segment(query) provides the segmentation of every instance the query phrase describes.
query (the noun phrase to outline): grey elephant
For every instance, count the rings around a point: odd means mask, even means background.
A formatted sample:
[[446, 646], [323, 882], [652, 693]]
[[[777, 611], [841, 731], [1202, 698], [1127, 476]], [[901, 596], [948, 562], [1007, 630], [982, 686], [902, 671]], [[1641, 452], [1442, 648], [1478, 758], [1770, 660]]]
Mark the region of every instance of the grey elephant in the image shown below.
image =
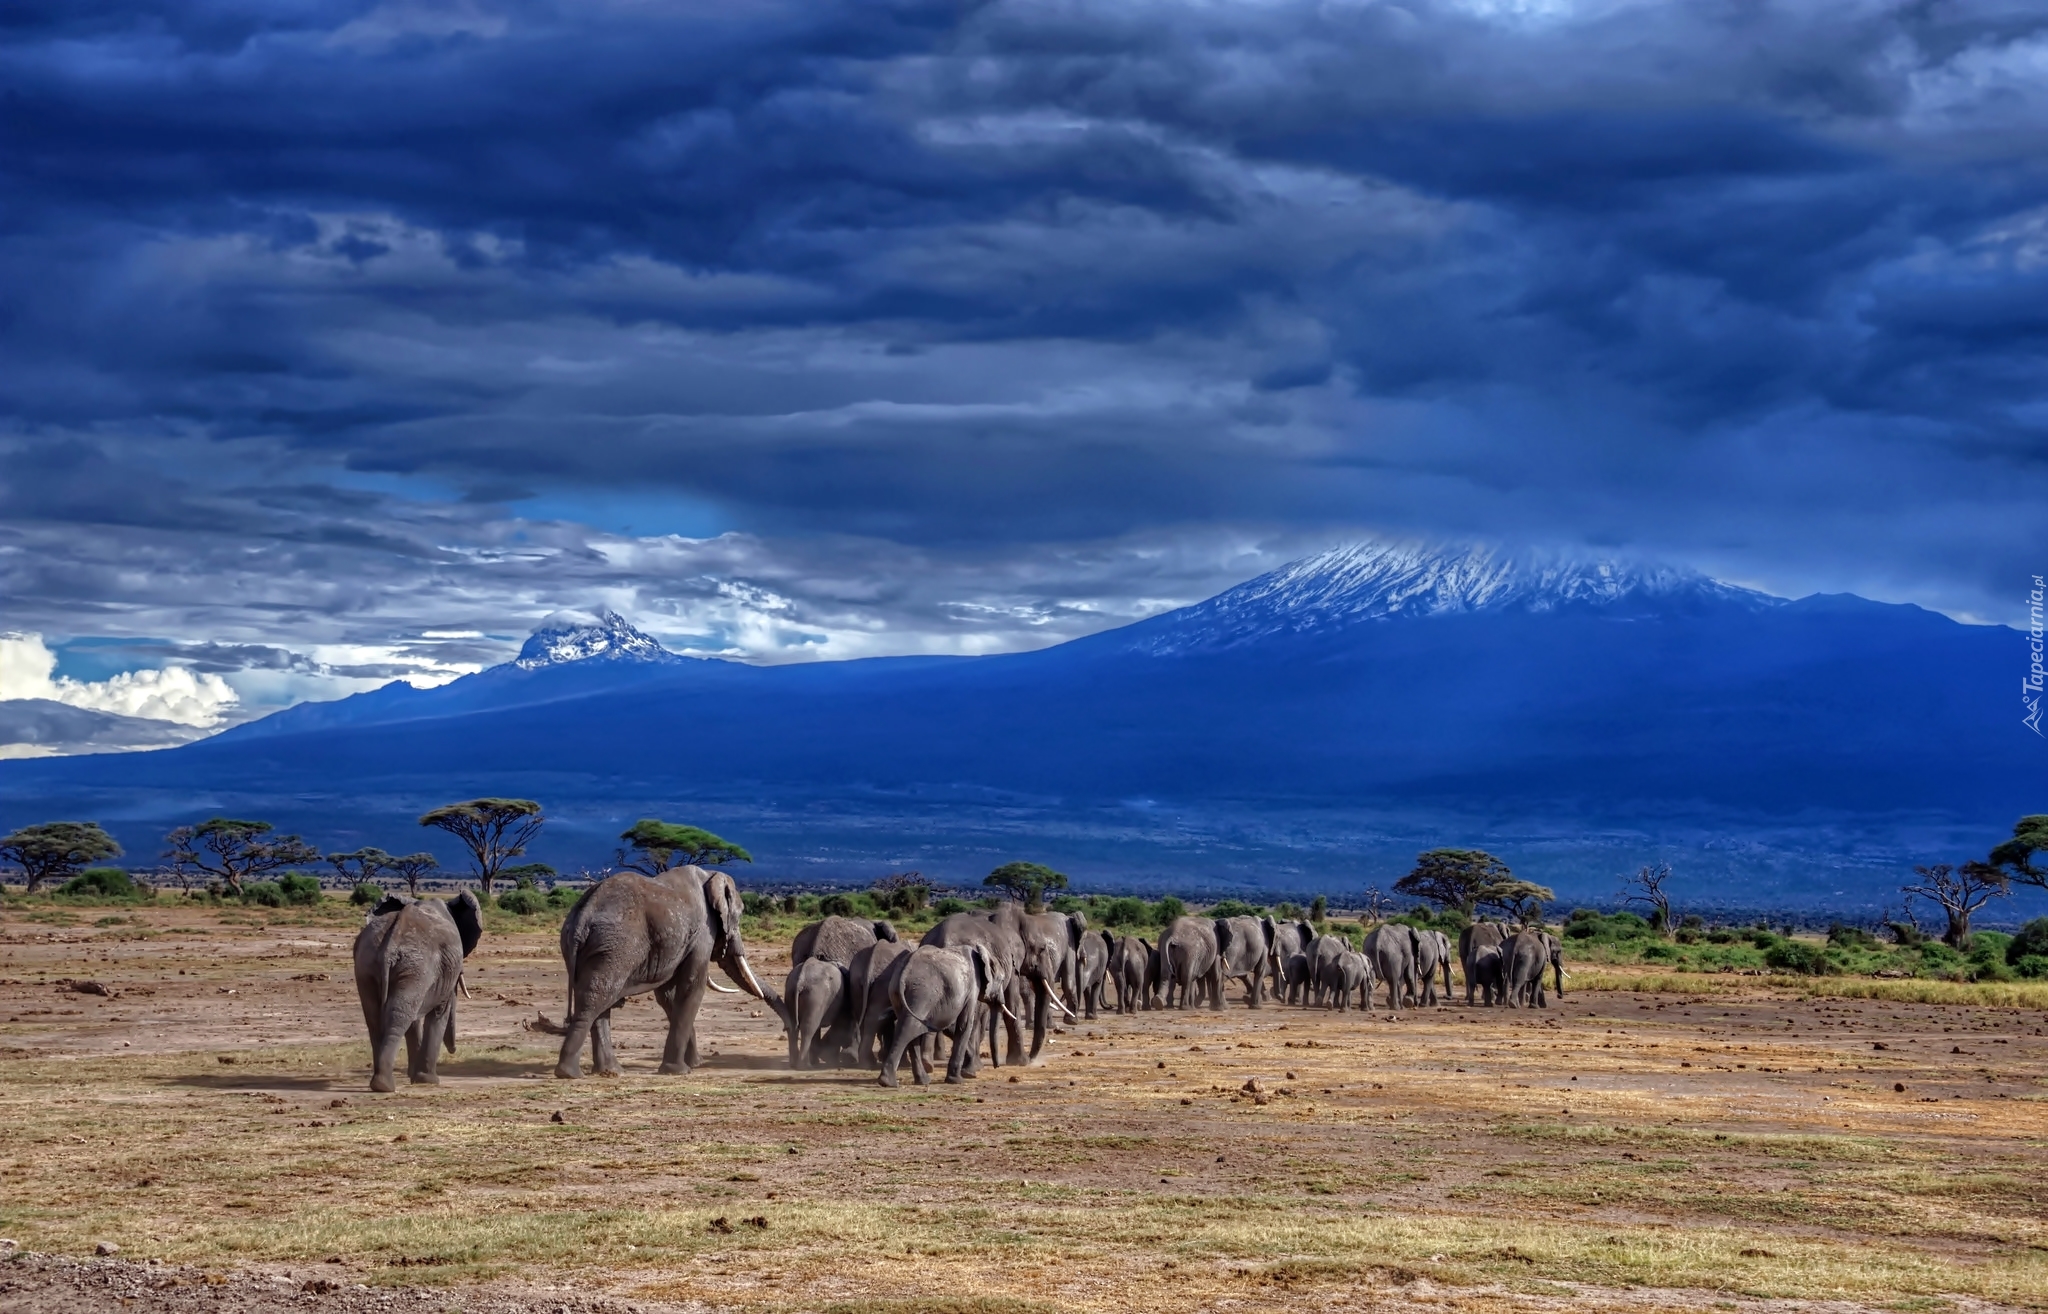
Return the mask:
[[1156, 947], [1140, 936], [1125, 935], [1115, 937], [1108, 973], [1117, 986], [1117, 1011], [1125, 1015], [1157, 1006], [1158, 985], [1157, 970], [1158, 955]]
[[[792, 942], [792, 967], [785, 983], [784, 999], [796, 994], [798, 975], [807, 963], [815, 958], [849, 972], [861, 952], [879, 943], [896, 943], [898, 936], [891, 923], [833, 915], [799, 929]], [[859, 1026], [853, 1014], [863, 997], [849, 981], [841, 992], [839, 1011], [824, 1023], [829, 1036], [819, 1048], [830, 1056], [852, 1045]], [[789, 1053], [792, 1066], [797, 1064], [800, 1044], [791, 1012], [778, 1008], [789, 1038]]]
[[886, 977], [891, 963], [910, 951], [910, 946], [895, 940], [881, 940], [856, 953], [847, 971], [847, 984], [852, 1030], [854, 1034], [853, 1059], [857, 1066], [869, 1067], [879, 1062], [873, 1045], [892, 1021]]
[[[1065, 930], [1049, 933], [1044, 925], [1030, 926], [1021, 906], [1010, 902], [987, 914], [968, 912], [942, 918], [922, 939], [922, 945], [963, 949], [981, 943], [1011, 988], [1030, 988], [1047, 1007], [1056, 1004], [1065, 1011], [1055, 989], [1067, 959]], [[998, 1066], [1004, 1061], [997, 1052], [999, 1020], [1007, 1025], [1008, 1061], [1014, 1064], [1026, 1061], [1022, 1019], [1016, 1008], [1000, 1009], [992, 1005], [987, 1011], [991, 1061]], [[1042, 1015], [1034, 1020], [1033, 1055], [1043, 1046], [1047, 1019]], [[970, 1055], [966, 1071], [971, 1075], [978, 1067], [978, 1054]]]
[[1276, 926], [1270, 917], [1239, 916], [1214, 920], [1219, 956], [1219, 976], [1224, 981], [1243, 981], [1247, 988], [1247, 1005], [1253, 1008], [1261, 1008], [1264, 997], [1264, 981], [1270, 969]]
[[1307, 946], [1314, 940], [1315, 931], [1307, 922], [1282, 921], [1275, 924], [1268, 966], [1275, 998], [1286, 1003], [1298, 1002], [1296, 993], [1306, 993], [1308, 978]]
[[1466, 981], [1468, 1006], [1473, 1003], [1475, 991], [1479, 993], [1483, 1003], [1490, 1006], [1505, 1002], [1505, 948], [1511, 937], [1510, 929], [1498, 923], [1478, 922], [1464, 928], [1459, 939], [1459, 956]]
[[1441, 934], [1433, 930], [1410, 928], [1414, 962], [1413, 1002], [1423, 1006], [1435, 1006], [1440, 1002], [1435, 980], [1440, 970], [1447, 970], [1447, 942]]
[[1534, 1006], [1547, 1007], [1548, 1001], [1544, 976], [1546, 966], [1554, 972], [1556, 992], [1560, 998], [1564, 997], [1561, 942], [1555, 937], [1537, 928], [1524, 928], [1517, 932], [1504, 951], [1507, 1001], [1510, 1007]]
[[1197, 1006], [1206, 995], [1215, 1009], [1222, 1009], [1221, 959], [1214, 919], [1194, 916], [1176, 917], [1166, 929], [1160, 941], [1160, 976], [1164, 1007], [1172, 1008], [1178, 991], [1179, 1007], [1184, 1010]]
[[1367, 1012], [1372, 1010], [1371, 991], [1373, 979], [1370, 965], [1363, 953], [1346, 948], [1336, 959], [1330, 970], [1331, 995], [1338, 1011], [1349, 1011], [1353, 997], [1357, 996]]
[[1403, 1002], [1416, 993], [1417, 934], [1413, 928], [1401, 923], [1389, 922], [1374, 928], [1365, 939], [1364, 952], [1378, 981], [1386, 986], [1391, 1010], [1398, 1015]]
[[1442, 978], [1442, 999], [1446, 1001], [1450, 999], [1453, 987], [1452, 968], [1454, 960], [1453, 947], [1448, 937], [1441, 930], [1434, 930], [1428, 933], [1434, 938], [1437, 947], [1439, 967]]
[[1343, 936], [1324, 934], [1313, 938], [1308, 948], [1309, 979], [1313, 995], [1313, 1003], [1319, 1007], [1327, 1007], [1329, 992], [1336, 987], [1336, 961], [1343, 953], [1351, 951], [1350, 943]]
[[438, 1059], [443, 1046], [452, 1054], [456, 1049], [455, 1010], [465, 960], [481, 938], [480, 908], [474, 895], [465, 891], [449, 902], [388, 896], [372, 909], [355, 939], [353, 949], [354, 975], [374, 1057], [370, 1090], [385, 1094], [395, 1090], [394, 1066], [401, 1037], [406, 1045], [409, 1081], [438, 1085]]
[[822, 957], [813, 957], [798, 965], [791, 974], [785, 1000], [788, 1011], [789, 1062], [792, 1069], [816, 1066], [832, 1056], [847, 1012], [848, 970]]
[[895, 1020], [894, 1032], [883, 1058], [879, 1080], [884, 1087], [898, 1086], [898, 1072], [907, 1051], [912, 1063], [914, 1079], [921, 1087], [930, 1083], [930, 1041], [941, 1033], [951, 1040], [946, 1079], [950, 1084], [962, 1081], [967, 1062], [977, 1049], [973, 1035], [980, 1014], [989, 1007], [1008, 1012], [1005, 997], [1010, 983], [993, 955], [981, 944], [970, 944], [958, 949], [921, 945], [892, 965], [890, 1007]]
[[1104, 1008], [1114, 936], [1104, 930], [1085, 930], [1076, 952], [1076, 973], [1080, 997], [1078, 1002], [1084, 1019], [1093, 1021]]
[[[1056, 1006], [1070, 1020], [1076, 1020], [1079, 948], [1088, 926], [1084, 914], [1047, 912], [1021, 915], [1020, 934], [1025, 946], [1025, 981], [1029, 983], [1033, 996], [1031, 1005], [1032, 1037], [1028, 1061], [1037, 1063], [1052, 1022], [1051, 1012]], [[1044, 974], [1029, 970], [1038, 961], [1048, 965]]]
[[715, 962], [737, 985], [787, 1018], [783, 1003], [762, 987], [748, 963], [740, 927], [743, 905], [730, 875], [685, 865], [651, 877], [630, 871], [616, 873], [590, 888], [570, 911], [559, 937], [568, 979], [568, 1018], [555, 1076], [574, 1079], [581, 1076], [581, 1049], [589, 1042], [598, 1074], [616, 1077], [621, 1069], [610, 1037], [609, 1013], [630, 996], [652, 991], [669, 1019], [660, 1072], [686, 1073], [697, 1064], [696, 1019], [706, 988], [715, 988], [709, 969]]

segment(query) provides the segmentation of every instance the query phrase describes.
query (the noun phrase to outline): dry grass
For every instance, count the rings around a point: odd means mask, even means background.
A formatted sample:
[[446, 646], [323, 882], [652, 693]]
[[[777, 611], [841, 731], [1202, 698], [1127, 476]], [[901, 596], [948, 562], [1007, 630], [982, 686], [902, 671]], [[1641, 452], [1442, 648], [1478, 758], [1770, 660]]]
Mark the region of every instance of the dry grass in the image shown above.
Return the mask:
[[1821, 977], [1639, 971], [1613, 967], [1573, 972], [1569, 984], [1573, 990], [1647, 992], [1686, 995], [1734, 995], [1769, 991], [1804, 998], [1850, 999], [1953, 1006], [2048, 1009], [2048, 981], [1996, 982], [1961, 982], [1913, 978]]
[[[781, 1071], [773, 1024], [748, 1001], [720, 995], [706, 1005], [705, 1038], [725, 1054], [685, 1079], [653, 1076], [654, 1009], [628, 1007], [618, 1025], [629, 1074], [618, 1081], [552, 1082], [550, 1041], [518, 1026], [560, 994], [545, 935], [499, 935], [479, 953], [448, 1084], [370, 1097], [338, 930], [206, 922], [136, 939], [138, 927], [0, 926], [0, 1042], [0, 1231], [35, 1249], [81, 1253], [110, 1238], [132, 1253], [209, 1266], [341, 1259], [355, 1281], [453, 1285], [547, 1274], [645, 1298], [696, 1299], [743, 1309], [1030, 1311], [1335, 1304], [1364, 1288], [1405, 1300], [1444, 1288], [1503, 1305], [1545, 1296], [1577, 1306], [1642, 1307], [1626, 1288], [1661, 1291], [1649, 1308], [1698, 1307], [1741, 1295], [1878, 1304], [1954, 1298], [2048, 1307], [2048, 1213], [2037, 1186], [2048, 1158], [2037, 1096], [2048, 1090], [2048, 1046], [2035, 1017], [1959, 1003], [1802, 997], [1773, 980], [1741, 979], [1743, 995], [1660, 992], [1657, 977], [1619, 977], [1545, 1012], [1450, 1009], [1386, 1018], [1280, 1009], [1102, 1018], [1056, 1037], [1044, 1067], [990, 1071], [966, 1087], [886, 1092], [854, 1073]], [[116, 986], [110, 999], [61, 994], [49, 982], [87, 974]], [[1276, 1093], [1261, 1107], [1239, 1090], [1253, 1075]]]

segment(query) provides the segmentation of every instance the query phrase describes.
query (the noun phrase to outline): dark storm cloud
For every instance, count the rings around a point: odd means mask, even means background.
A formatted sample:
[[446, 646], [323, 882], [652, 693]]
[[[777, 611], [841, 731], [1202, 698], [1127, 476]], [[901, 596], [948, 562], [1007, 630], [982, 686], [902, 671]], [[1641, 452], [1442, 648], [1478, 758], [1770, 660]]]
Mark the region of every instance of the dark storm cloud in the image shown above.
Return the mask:
[[[736, 596], [759, 589], [785, 648], [871, 626], [917, 648], [944, 631], [1015, 644], [1184, 599], [1284, 545], [1371, 528], [1635, 547], [1784, 589], [1850, 588], [1999, 616], [2039, 556], [2048, 337], [2048, 17], [2037, 6], [1717, 3], [1659, 5], [826, 3], [740, 5], [459, 4], [14, 5], [0, 24], [0, 74], [11, 126], [0, 152], [0, 395], [14, 434], [0, 482], [1, 582], [14, 609], [150, 619], [154, 632], [262, 643], [264, 625], [359, 647], [466, 616], [493, 632], [605, 588], [719, 649], [753, 650]], [[673, 494], [746, 536], [683, 548], [521, 509], [565, 488], [586, 499]], [[864, 601], [807, 543], [868, 569], [929, 571], [931, 590]]]

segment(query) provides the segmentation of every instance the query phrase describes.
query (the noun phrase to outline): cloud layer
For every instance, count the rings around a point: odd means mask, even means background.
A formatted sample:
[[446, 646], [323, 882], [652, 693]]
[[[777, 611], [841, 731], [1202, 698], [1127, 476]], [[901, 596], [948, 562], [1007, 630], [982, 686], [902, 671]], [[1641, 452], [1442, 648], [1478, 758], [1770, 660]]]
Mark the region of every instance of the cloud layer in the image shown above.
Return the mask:
[[1366, 531], [1502, 539], [1666, 556], [1783, 593], [1844, 589], [2003, 620], [2048, 553], [2036, 508], [2048, 502], [2048, 15], [2029, 5], [1713, 3], [1080, 5], [1064, 2], [685, 5], [223, 2], [201, 6], [28, 5], [0, 33], [11, 128], [0, 155], [8, 240], [0, 244], [0, 600], [12, 625], [217, 648], [252, 704], [405, 676], [435, 680], [508, 655], [528, 622], [562, 606], [613, 605], [678, 647], [764, 659], [1025, 647], [1195, 599], [1301, 551]]

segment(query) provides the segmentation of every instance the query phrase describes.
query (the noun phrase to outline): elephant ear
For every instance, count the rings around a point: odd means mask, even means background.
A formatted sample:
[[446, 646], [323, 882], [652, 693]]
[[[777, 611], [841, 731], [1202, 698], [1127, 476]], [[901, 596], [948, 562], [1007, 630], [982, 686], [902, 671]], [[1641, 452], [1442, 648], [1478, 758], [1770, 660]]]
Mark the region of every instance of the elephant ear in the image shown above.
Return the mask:
[[714, 954], [719, 957], [744, 954], [740, 936], [740, 926], [744, 911], [744, 905], [736, 885], [731, 876], [723, 871], [712, 871], [705, 878], [703, 889], [707, 912], [713, 924]]
[[1071, 947], [1078, 950], [1089, 927], [1084, 913], [1077, 911], [1067, 915], [1068, 931]]
[[1229, 923], [1227, 919], [1214, 919], [1214, 928], [1219, 951], [1227, 951], [1231, 943], [1232, 937]]
[[968, 957], [976, 982], [975, 999], [984, 1000], [990, 996], [991, 966], [986, 950], [979, 944], [969, 945]]
[[886, 920], [878, 920], [872, 923], [872, 927], [878, 942], [889, 942], [894, 943], [899, 941], [898, 934], [892, 923]]
[[1276, 921], [1268, 914], [1260, 919], [1262, 933], [1264, 938], [1266, 947], [1269, 951], [1273, 948], [1277, 935]]
[[465, 958], [473, 951], [481, 937], [481, 922], [480, 909], [477, 898], [472, 892], [466, 890], [444, 905], [456, 924]]

